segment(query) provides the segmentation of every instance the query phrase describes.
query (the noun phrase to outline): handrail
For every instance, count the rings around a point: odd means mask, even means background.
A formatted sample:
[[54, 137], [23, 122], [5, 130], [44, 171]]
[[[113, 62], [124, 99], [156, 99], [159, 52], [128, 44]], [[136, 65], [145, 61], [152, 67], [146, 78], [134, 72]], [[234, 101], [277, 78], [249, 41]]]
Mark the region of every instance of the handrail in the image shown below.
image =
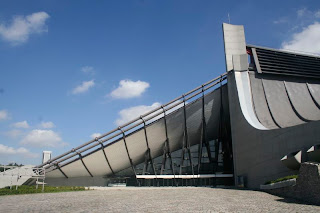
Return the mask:
[[[43, 167], [48, 168], [52, 166], [55, 166], [64, 161], [76, 156], [77, 155], [103, 143], [116, 137], [122, 134], [122, 132], [115, 133], [121, 129], [125, 132], [131, 130], [136, 127], [142, 124], [141, 118], [145, 118], [145, 121], [148, 121], [162, 114], [163, 114], [163, 109], [167, 111], [183, 103], [180, 99], [185, 98], [185, 101], [189, 100], [203, 92], [209, 89], [225, 80], [227, 73], [225, 73], [215, 78], [180, 96], [172, 100], [167, 103], [156, 108], [118, 127], [108, 132], [85, 143], [75, 148], [71, 149], [71, 150], [56, 157], [36, 167]], [[103, 138], [107, 136], [107, 138]]]

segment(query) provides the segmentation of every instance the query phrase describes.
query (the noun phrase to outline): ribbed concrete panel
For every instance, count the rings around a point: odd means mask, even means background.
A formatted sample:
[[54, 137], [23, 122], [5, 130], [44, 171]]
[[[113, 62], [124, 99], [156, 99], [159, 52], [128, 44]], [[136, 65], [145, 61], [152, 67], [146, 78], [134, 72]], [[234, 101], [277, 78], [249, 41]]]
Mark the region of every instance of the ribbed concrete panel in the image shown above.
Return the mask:
[[109, 167], [102, 150], [99, 150], [83, 158], [83, 160], [85, 164], [93, 176], [100, 176], [112, 173], [112, 172]]
[[57, 169], [46, 173], [46, 177], [51, 178], [64, 178], [65, 176], [60, 172], [61, 171]]
[[83, 165], [81, 161], [82, 160], [77, 160], [67, 165], [62, 167], [63, 172], [69, 177], [77, 177], [86, 176], [90, 176], [90, 175]]
[[305, 123], [300, 119], [298, 117], [295, 113], [291, 105], [288, 97], [286, 91], [283, 81], [266, 79], [263, 79], [262, 81], [264, 85], [267, 101], [269, 105], [271, 113], [272, 113], [273, 117], [278, 125], [283, 128], [292, 126]]
[[[221, 96], [219, 88], [205, 95], [205, 115], [207, 123], [207, 134], [208, 140], [216, 139], [218, 136], [220, 117]], [[201, 140], [202, 122], [202, 97], [186, 105], [186, 107], [188, 138], [190, 145], [198, 144]], [[182, 148], [184, 137], [184, 108], [182, 107], [166, 116], [170, 151], [173, 152]], [[163, 154], [163, 150], [166, 139], [164, 117], [146, 126], [149, 147], [151, 151], [151, 155], [153, 159], [157, 158]], [[134, 165], [142, 164], [145, 160], [147, 148], [145, 133], [143, 127], [142, 128], [130, 134], [126, 135], [126, 141], [130, 157]], [[128, 157], [123, 139], [121, 139], [111, 144], [106, 146], [104, 150], [109, 161], [111, 167], [115, 173], [117, 173], [131, 167]], [[92, 175], [95, 176], [112, 175], [112, 172], [106, 160], [102, 150], [99, 149], [90, 153], [83, 157], [83, 161]], [[90, 176], [80, 160], [78, 160], [61, 167], [68, 177]], [[222, 103], [226, 111], [228, 110], [227, 87], [223, 86], [223, 93], [224, 99]], [[59, 174], [59, 170], [55, 170], [57, 175]]]
[[188, 132], [188, 141], [190, 145], [191, 146], [195, 144], [199, 144], [201, 138], [202, 118], [202, 100], [200, 99], [197, 100], [191, 104], [186, 107], [187, 124]]
[[168, 115], [167, 118], [168, 135], [169, 141], [170, 150], [173, 151], [179, 149], [181, 149], [182, 145], [183, 136], [184, 126], [184, 121], [183, 108], [180, 109], [173, 113]]
[[130, 161], [129, 161], [125, 147], [124, 141], [122, 140], [120, 140], [113, 144], [109, 146], [108, 146], [104, 149], [107, 156], [110, 164], [114, 172], [117, 172], [130, 167]]
[[[149, 126], [147, 126], [146, 130], [148, 139], [149, 147], [151, 151], [151, 156], [154, 158], [163, 154], [163, 151], [164, 143], [166, 139], [164, 121], [164, 119], [161, 119]], [[175, 141], [172, 141], [172, 143], [175, 143]]]
[[285, 85], [288, 92], [289, 97], [293, 106], [299, 115], [305, 119], [310, 121], [315, 120], [320, 120], [320, 111], [318, 107], [315, 104], [311, 97], [306, 84], [304, 83], [289, 82], [285, 82]]
[[[225, 122], [229, 123], [230, 119], [229, 108], [228, 91], [227, 85], [226, 83], [223, 87], [222, 85], [222, 101], [223, 113], [223, 117], [225, 121]], [[218, 137], [218, 136], [214, 138], [212, 139], [217, 139]]]
[[[208, 94], [205, 98], [205, 116], [207, 128], [207, 134], [208, 140], [212, 140], [217, 138], [218, 137], [219, 129], [220, 111], [221, 101], [220, 95], [221, 97], [220, 90], [221, 89], [218, 89], [213, 92]], [[224, 98], [227, 99], [227, 98], [228, 97]]]
[[308, 85], [309, 89], [311, 94], [313, 98], [317, 103], [320, 107], [320, 84], [315, 84], [311, 83], [309, 84]]
[[252, 96], [254, 108], [257, 116], [262, 125], [269, 129], [275, 129], [279, 127], [274, 123], [274, 122], [269, 110], [267, 102], [265, 96], [261, 79], [256, 77], [254, 73], [249, 73], [250, 79]]
[[136, 165], [140, 163], [144, 162], [145, 156], [146, 150], [147, 152], [147, 147], [146, 143], [145, 136], [143, 129], [132, 134], [127, 136], [126, 139], [127, 144], [130, 155], [131, 158], [134, 164]]

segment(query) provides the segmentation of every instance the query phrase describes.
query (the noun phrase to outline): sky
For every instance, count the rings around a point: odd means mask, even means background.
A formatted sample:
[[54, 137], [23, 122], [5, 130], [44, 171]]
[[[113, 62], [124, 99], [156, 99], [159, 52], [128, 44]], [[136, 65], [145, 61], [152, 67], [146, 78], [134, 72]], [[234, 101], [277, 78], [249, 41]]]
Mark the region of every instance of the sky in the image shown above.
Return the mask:
[[225, 66], [222, 33], [222, 22], [244, 25], [247, 43], [279, 49], [297, 50], [303, 52], [320, 54], [320, 0], [245, 1], [181, 0], [161, 0], [83, 1], [31, 0], [0, 0], [0, 164], [6, 164], [12, 162], [40, 165], [43, 150], [51, 150], [54, 157], [113, 129], [145, 112], [157, 107], [206, 82], [225, 72]]

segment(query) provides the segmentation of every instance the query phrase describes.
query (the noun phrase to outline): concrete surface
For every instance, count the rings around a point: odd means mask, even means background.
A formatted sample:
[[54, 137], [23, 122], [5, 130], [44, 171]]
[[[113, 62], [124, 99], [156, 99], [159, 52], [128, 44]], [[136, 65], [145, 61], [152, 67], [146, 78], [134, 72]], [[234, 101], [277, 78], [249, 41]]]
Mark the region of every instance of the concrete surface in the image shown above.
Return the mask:
[[296, 201], [291, 199], [286, 199], [258, 191], [240, 190], [232, 189], [191, 187], [169, 188], [151, 188], [136, 188], [132, 187], [122, 188], [112, 187], [114, 188], [100, 188], [103, 190], [96, 190], [76, 192], [55, 193], [23, 195], [5, 196], [0, 196], [0, 211], [3, 212], [320, 212], [320, 206], [309, 205], [301, 203], [296, 203]]

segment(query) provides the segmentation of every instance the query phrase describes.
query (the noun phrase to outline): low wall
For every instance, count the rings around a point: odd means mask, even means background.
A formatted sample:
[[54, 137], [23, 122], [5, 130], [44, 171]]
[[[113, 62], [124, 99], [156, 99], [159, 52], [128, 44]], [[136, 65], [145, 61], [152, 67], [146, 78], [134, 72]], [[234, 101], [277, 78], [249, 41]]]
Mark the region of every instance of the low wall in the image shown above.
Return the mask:
[[296, 185], [281, 188], [266, 190], [264, 190], [272, 194], [278, 195], [278, 196], [294, 198], [300, 200], [306, 201], [306, 202], [318, 205], [320, 205], [320, 163], [306, 162], [307, 163], [302, 163], [300, 168], [298, 177], [296, 181]]

